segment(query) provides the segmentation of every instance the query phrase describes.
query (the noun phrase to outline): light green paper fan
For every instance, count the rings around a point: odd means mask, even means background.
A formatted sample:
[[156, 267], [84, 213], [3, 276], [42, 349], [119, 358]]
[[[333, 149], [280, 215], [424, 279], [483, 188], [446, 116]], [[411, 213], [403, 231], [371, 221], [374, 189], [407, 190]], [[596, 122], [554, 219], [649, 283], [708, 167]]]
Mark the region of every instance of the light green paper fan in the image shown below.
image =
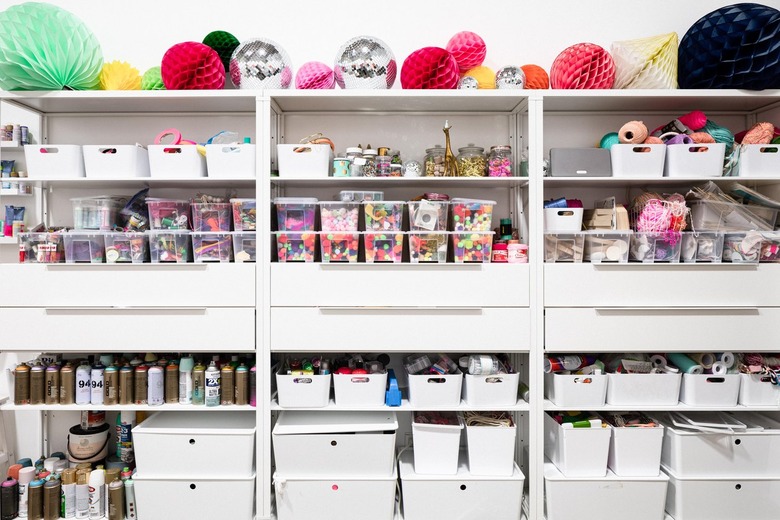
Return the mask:
[[141, 90], [165, 90], [166, 88], [161, 77], [161, 66], [155, 66], [148, 69], [143, 75], [141, 83]]
[[13, 6], [0, 13], [0, 24], [3, 34], [0, 38], [0, 90], [86, 90], [99, 88], [99, 79], [103, 64], [102, 51], [98, 40], [82, 21], [71, 13], [50, 4], [30, 2]]

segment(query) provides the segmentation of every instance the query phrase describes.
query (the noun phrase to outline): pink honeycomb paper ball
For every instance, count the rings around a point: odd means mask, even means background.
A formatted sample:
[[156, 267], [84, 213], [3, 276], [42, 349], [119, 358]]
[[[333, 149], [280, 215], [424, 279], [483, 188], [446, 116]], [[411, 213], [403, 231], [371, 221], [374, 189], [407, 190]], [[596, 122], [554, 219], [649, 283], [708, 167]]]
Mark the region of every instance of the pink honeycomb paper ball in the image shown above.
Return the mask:
[[223, 89], [225, 82], [225, 70], [218, 53], [208, 46], [198, 42], [181, 42], [168, 49], [162, 59], [161, 68], [161, 77], [167, 90], [198, 90]]
[[550, 70], [550, 86], [554, 89], [612, 89], [615, 80], [616, 70], [613, 59], [607, 51], [598, 45], [590, 43], [580, 43], [569, 47], [560, 53], [556, 58]]
[[447, 50], [437, 47], [425, 47], [411, 53], [404, 61], [401, 72], [401, 84], [404, 89], [457, 89], [459, 77], [459, 69], [454, 57]]
[[446, 49], [455, 58], [461, 73], [465, 72], [470, 69], [482, 65], [486, 55], [486, 45], [484, 41], [480, 36], [473, 32], [467, 31], [462, 31], [454, 35], [447, 44]]
[[335, 85], [335, 79], [333, 70], [327, 65], [321, 62], [311, 61], [303, 64], [296, 74], [295, 81], [295, 85], [297, 89], [333, 89]]

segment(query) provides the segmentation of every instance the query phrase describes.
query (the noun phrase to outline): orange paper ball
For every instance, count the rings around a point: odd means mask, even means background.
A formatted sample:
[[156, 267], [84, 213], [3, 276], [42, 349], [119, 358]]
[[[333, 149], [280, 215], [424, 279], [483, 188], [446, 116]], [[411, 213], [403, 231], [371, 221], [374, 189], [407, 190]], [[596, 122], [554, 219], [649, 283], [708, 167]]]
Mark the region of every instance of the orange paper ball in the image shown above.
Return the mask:
[[525, 89], [549, 89], [549, 77], [546, 71], [542, 67], [532, 64], [521, 66], [521, 68], [526, 75], [526, 80]]

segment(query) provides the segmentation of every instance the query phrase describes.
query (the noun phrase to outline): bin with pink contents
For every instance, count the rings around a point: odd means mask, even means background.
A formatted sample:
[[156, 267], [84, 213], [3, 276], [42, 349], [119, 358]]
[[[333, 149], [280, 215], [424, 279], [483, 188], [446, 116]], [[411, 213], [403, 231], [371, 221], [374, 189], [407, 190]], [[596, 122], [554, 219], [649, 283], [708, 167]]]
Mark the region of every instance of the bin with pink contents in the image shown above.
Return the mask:
[[274, 199], [275, 204], [279, 231], [285, 231], [302, 232], [315, 230], [315, 218], [317, 203], [317, 198], [295, 197], [279, 197]]
[[187, 230], [191, 229], [190, 211], [190, 203], [185, 200], [180, 200], [153, 198], [147, 198], [146, 201], [148, 207], [150, 227], [153, 230]]

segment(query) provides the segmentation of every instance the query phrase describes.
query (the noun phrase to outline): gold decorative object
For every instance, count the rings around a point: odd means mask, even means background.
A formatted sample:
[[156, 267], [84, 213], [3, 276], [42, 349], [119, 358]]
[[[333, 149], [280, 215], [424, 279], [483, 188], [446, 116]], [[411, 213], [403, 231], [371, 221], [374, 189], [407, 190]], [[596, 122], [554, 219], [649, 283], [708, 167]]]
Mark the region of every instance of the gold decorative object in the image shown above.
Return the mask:
[[450, 125], [448, 120], [445, 120], [443, 131], [445, 135], [445, 147], [444, 170], [444, 177], [454, 177], [458, 176], [458, 168], [456, 159], [451, 149], [449, 131], [452, 126]]

